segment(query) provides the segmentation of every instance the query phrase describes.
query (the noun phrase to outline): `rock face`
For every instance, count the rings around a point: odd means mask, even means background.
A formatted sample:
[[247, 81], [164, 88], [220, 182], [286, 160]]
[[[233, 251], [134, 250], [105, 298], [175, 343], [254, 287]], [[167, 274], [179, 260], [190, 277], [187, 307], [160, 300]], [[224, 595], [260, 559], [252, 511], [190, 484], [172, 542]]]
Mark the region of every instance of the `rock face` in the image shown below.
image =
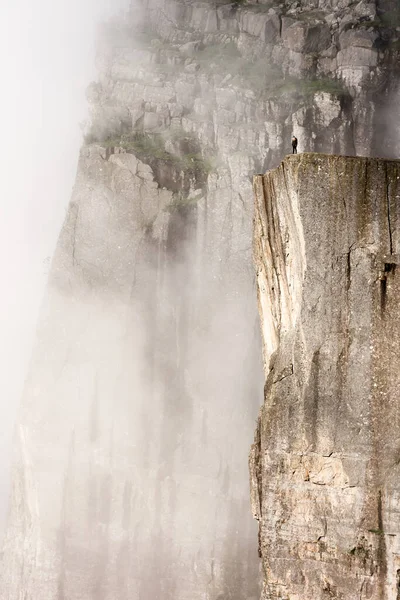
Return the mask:
[[[96, 145], [82, 148], [75, 190], [56, 251], [17, 428], [16, 455], [9, 522], [4, 549], [0, 589], [1, 600], [81, 600], [175, 599], [215, 597], [233, 587], [232, 598], [257, 597], [258, 581], [256, 534], [248, 506], [246, 447], [250, 441], [260, 399], [254, 382], [261, 382], [261, 365], [256, 356], [257, 344], [254, 297], [250, 293], [251, 277], [243, 265], [234, 280], [230, 268], [248, 243], [225, 201], [215, 208], [204, 201], [178, 203], [172, 192], [158, 186], [149, 167], [130, 153], [112, 154]], [[233, 257], [226, 258], [227, 244]]]
[[300, 150], [387, 156], [398, 155], [399, 89], [399, 39], [400, 13], [397, 5], [382, 1], [353, 3], [349, 0], [309, 2], [247, 2], [225, 3], [221, 1], [203, 2], [172, 0], [148, 0], [142, 4], [142, 13], [135, 4], [129, 23], [109, 28], [108, 37], [113, 39], [113, 48], [107, 43], [100, 54], [101, 76], [92, 97], [93, 118], [88, 131], [89, 137], [101, 139], [128, 130], [157, 133], [170, 128], [195, 135], [208, 157], [214, 153], [220, 157], [231, 172], [261, 172], [279, 163], [294, 130], [300, 141]]
[[[1, 600], [199, 600], [255, 598], [258, 594], [257, 536], [249, 513], [246, 457], [261, 400], [262, 370], [251, 257], [252, 175], [279, 163], [295, 130], [301, 150], [388, 155], [398, 150], [398, 41], [396, 4], [389, 24], [383, 19], [382, 2], [319, 1], [249, 2], [145, 0], [133, 4], [127, 19], [117, 18], [102, 29], [97, 59], [98, 79], [87, 88], [90, 110], [74, 193], [55, 255], [35, 350], [18, 421], [11, 510], [1, 569], [0, 594]], [[287, 293], [282, 320], [295, 311], [297, 297]], [[294, 259], [293, 277], [301, 278], [302, 247]]]
[[400, 389], [399, 350], [400, 284], [397, 270], [400, 257], [400, 162], [313, 154], [285, 158], [280, 167], [254, 179], [256, 203], [254, 247], [266, 371], [265, 397], [250, 458], [253, 512], [259, 523], [259, 545], [264, 571], [263, 599], [298, 598], [304, 600], [330, 598], [395, 600], [399, 596], [400, 566], [400, 525], [399, 418]]

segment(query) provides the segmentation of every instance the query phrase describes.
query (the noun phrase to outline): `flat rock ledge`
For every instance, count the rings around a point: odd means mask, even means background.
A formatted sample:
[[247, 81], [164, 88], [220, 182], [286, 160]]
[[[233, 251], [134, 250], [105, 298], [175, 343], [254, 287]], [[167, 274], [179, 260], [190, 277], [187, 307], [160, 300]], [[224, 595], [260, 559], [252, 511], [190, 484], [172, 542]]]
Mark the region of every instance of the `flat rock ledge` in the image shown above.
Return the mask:
[[286, 157], [277, 169], [255, 177], [254, 252], [266, 374], [265, 397], [250, 455], [250, 470], [253, 513], [259, 521], [259, 550], [263, 565], [263, 599], [315, 600], [333, 598], [349, 600], [397, 600], [400, 596], [400, 172], [400, 161], [306, 153]]

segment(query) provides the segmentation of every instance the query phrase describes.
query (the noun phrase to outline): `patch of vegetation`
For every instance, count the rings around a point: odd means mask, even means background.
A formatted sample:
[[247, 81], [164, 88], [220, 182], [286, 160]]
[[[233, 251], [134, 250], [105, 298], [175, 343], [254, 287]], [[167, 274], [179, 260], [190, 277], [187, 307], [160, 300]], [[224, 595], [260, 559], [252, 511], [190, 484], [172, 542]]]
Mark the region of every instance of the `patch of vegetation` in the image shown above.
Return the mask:
[[368, 532], [373, 533], [379, 535], [384, 535], [384, 531], [380, 529], [368, 529]]
[[296, 13], [295, 17], [297, 21], [304, 21], [308, 23], [312, 22], [313, 21], [324, 21], [325, 19], [325, 12], [321, 10], [316, 9], [316, 10], [305, 11]]
[[[259, 13], [261, 14], [266, 13], [272, 8], [276, 8], [276, 4], [277, 4], [276, 0], [263, 0], [262, 4], [252, 2], [251, 7], [251, 11], [254, 13]], [[247, 0], [243, 2], [239, 4], [248, 4]]]
[[334, 95], [341, 96], [345, 95], [349, 95], [349, 91], [347, 89], [341, 81], [327, 78], [317, 78], [319, 79], [304, 80], [301, 87], [305, 94], [314, 94], [318, 92], [325, 92]]
[[167, 206], [164, 210], [167, 212], [172, 213], [176, 211], [181, 209], [188, 208], [194, 205], [201, 199], [204, 197], [202, 193], [195, 196], [191, 196], [188, 194], [182, 192], [178, 192], [173, 195], [173, 200], [171, 204]]
[[250, 89], [257, 94], [270, 98], [274, 98], [283, 95], [298, 97], [309, 97], [318, 92], [324, 92], [341, 97], [349, 95], [349, 91], [341, 81], [327, 78], [301, 79], [293, 77], [284, 77], [282, 71], [276, 66], [271, 64], [263, 58], [251, 60], [242, 56], [234, 43], [230, 42], [225, 45], [208, 46], [196, 55], [196, 61], [210, 73], [227, 73], [232, 76], [228, 84]]
[[310, 97], [319, 92], [324, 92], [339, 97], [344, 97], [350, 95], [348, 90], [341, 81], [327, 78], [303, 79], [301, 80], [293, 77], [289, 77], [275, 83], [271, 88], [271, 95], [274, 97], [285, 95], [293, 97]]
[[[93, 143], [98, 143], [107, 148], [123, 148], [127, 153], [131, 152], [143, 162], [151, 164], [152, 162], [157, 161], [170, 165], [174, 170], [183, 172], [190, 175], [206, 177], [215, 169], [212, 159], [207, 159], [202, 156], [200, 152], [195, 152], [191, 151], [195, 146], [195, 140], [187, 134], [179, 130], [169, 130], [165, 135], [161, 133], [143, 133], [135, 132], [127, 133], [117, 136], [110, 136], [103, 140], [97, 140], [93, 138], [86, 138], [85, 142], [88, 144]], [[175, 154], [166, 150], [165, 146], [167, 139], [178, 141], [188, 149], [179, 154]]]
[[[363, 29], [376, 28], [382, 27], [382, 23], [381, 21], [377, 19], [373, 19], [369, 20], [366, 19], [357, 23], [358, 27]], [[344, 28], [343, 30], [346, 31], [354, 27], [354, 24], [348, 23]]]
[[117, 147], [122, 148], [128, 152], [131, 151], [135, 153], [140, 158], [156, 158], [160, 160], [172, 161], [174, 157], [165, 151], [161, 136], [157, 134], [127, 133], [120, 136], [110, 136], [101, 142], [102, 145], [107, 148], [113, 148]]

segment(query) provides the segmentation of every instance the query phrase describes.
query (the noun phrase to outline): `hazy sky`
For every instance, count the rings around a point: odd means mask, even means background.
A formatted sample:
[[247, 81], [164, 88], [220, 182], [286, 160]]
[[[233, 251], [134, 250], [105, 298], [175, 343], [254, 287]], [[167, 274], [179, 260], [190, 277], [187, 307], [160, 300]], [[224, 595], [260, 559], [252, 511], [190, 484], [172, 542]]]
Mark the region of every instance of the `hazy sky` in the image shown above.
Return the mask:
[[94, 44], [96, 23], [107, 15], [117, 13], [128, 0], [16, 0], [0, 5], [0, 48], [2, 81], [0, 99], [2, 122], [2, 140], [0, 145], [1, 179], [0, 262], [1, 281], [0, 310], [0, 530], [2, 529], [9, 484], [10, 445], [13, 425], [31, 351], [37, 315], [44, 289], [48, 267], [71, 193], [81, 139], [79, 124], [86, 116], [85, 88], [94, 76]]

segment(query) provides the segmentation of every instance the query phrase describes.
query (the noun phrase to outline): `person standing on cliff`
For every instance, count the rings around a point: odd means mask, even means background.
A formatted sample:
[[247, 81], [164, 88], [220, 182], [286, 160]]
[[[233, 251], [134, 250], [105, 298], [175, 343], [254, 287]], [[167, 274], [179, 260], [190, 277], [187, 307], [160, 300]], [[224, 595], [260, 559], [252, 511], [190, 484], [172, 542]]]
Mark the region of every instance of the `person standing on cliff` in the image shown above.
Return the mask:
[[297, 154], [297, 149], [298, 141], [297, 139], [293, 134], [292, 139], [292, 152], [293, 154]]

